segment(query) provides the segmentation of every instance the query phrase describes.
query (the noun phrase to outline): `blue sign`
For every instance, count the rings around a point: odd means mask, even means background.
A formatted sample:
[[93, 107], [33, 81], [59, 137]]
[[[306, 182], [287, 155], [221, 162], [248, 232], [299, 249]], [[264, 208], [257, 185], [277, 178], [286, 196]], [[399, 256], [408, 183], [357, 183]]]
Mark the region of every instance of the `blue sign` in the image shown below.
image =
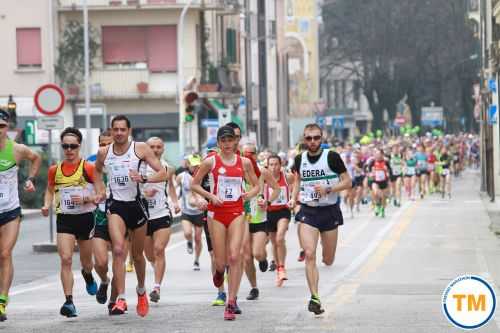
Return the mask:
[[337, 129], [344, 129], [345, 127], [345, 120], [344, 116], [334, 116], [332, 119], [332, 128]]
[[497, 87], [496, 80], [494, 79], [489, 79], [488, 83], [488, 87], [491, 92], [495, 92], [497, 91]]
[[325, 128], [326, 122], [326, 121], [325, 117], [321, 116], [317, 116], [316, 119], [316, 123], [320, 126], [318, 127]]
[[219, 127], [219, 120], [217, 119], [202, 119], [201, 122], [201, 127], [204, 128], [215, 127]]
[[488, 123], [491, 124], [496, 124], [498, 116], [498, 109], [497, 105], [491, 105], [489, 106], [488, 115]]

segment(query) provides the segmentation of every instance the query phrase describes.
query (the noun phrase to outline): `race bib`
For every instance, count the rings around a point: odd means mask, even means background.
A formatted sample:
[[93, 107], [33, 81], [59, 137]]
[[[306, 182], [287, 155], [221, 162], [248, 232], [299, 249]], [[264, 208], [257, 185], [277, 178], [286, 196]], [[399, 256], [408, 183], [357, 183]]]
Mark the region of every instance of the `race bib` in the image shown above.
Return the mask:
[[448, 169], [443, 169], [442, 172], [443, 177], [444, 176], [448, 176], [450, 174], [450, 170]]
[[62, 213], [76, 214], [82, 211], [82, 205], [76, 203], [70, 198], [73, 196], [78, 196], [83, 198], [83, 187], [67, 187], [60, 189], [61, 205], [60, 203]]
[[323, 183], [320, 181], [308, 181], [304, 186], [304, 190], [301, 197], [303, 202], [307, 202], [318, 201], [320, 198], [320, 194], [315, 191], [315, 187], [316, 185], [320, 185]]
[[375, 173], [375, 181], [378, 182], [382, 182], [386, 180], [386, 174], [384, 170], [376, 170]]
[[406, 174], [407, 172], [407, 175], [411, 176], [415, 175], [415, 167], [407, 167]]
[[241, 196], [242, 192], [242, 181], [241, 177], [237, 177], [219, 176], [218, 181], [217, 191], [217, 195], [222, 201], [229, 202], [235, 202], [239, 200]]
[[402, 171], [402, 167], [399, 165], [395, 166], [393, 166], [392, 169], [393, 175], [399, 176], [400, 174], [401, 176]]
[[0, 184], [0, 205], [5, 205], [9, 203], [10, 192], [10, 188], [8, 184]]
[[110, 183], [112, 188], [118, 189], [127, 186], [130, 181], [128, 165], [126, 164], [120, 164], [116, 165], [113, 165], [112, 168]]
[[[279, 188], [281, 189], [279, 196], [275, 201], [271, 202], [271, 206], [280, 206], [285, 205], [288, 203], [287, 192], [287, 187], [283, 186]], [[269, 196], [272, 196], [273, 192], [273, 188], [269, 188]]]
[[159, 191], [155, 193], [155, 194], [153, 197], [147, 198], [148, 208], [150, 209], [154, 209], [159, 208], [160, 202], [161, 204], [162, 200], [163, 193]]
[[429, 164], [428, 167], [429, 172], [430, 171], [434, 171], [435, 167], [435, 165], [433, 164]]

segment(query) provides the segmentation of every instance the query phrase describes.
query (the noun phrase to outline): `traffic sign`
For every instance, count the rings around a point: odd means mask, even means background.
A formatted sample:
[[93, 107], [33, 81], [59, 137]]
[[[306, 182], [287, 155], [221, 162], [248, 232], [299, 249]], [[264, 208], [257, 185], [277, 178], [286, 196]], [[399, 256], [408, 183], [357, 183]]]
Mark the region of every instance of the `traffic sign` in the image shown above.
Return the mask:
[[433, 127], [438, 126], [442, 126], [444, 122], [443, 109], [444, 111], [443, 107], [438, 107], [433, 106], [429, 107], [422, 107], [421, 112], [421, 124], [424, 126], [431, 126]]
[[217, 119], [202, 119], [201, 122], [201, 126], [202, 128], [217, 127], [215, 128], [219, 127], [219, 120]]
[[335, 129], [344, 129], [345, 125], [345, 120], [344, 116], [333, 116], [332, 121], [332, 127]]
[[37, 128], [40, 129], [50, 130], [59, 129], [63, 129], [64, 127], [64, 118], [59, 116], [44, 116], [46, 117], [41, 117], [37, 118]]
[[495, 124], [496, 124], [498, 116], [498, 109], [497, 105], [491, 105], [489, 106], [488, 115], [488, 122], [490, 125]]
[[58, 113], [63, 109], [65, 102], [65, 96], [63, 90], [58, 86], [54, 84], [45, 84], [38, 88], [35, 93], [34, 100], [35, 105], [38, 111], [43, 114], [48, 116], [52, 116]]

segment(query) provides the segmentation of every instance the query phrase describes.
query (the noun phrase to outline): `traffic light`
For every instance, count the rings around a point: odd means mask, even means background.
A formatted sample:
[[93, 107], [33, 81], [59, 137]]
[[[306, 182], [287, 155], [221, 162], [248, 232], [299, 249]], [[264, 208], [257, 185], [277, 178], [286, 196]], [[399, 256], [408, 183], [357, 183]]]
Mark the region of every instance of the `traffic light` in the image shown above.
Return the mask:
[[7, 106], [8, 112], [10, 116], [10, 124], [11, 128], [16, 128], [17, 124], [17, 112], [16, 114], [17, 105], [14, 100], [12, 95], [9, 95], [8, 103]]
[[189, 92], [185, 92], [184, 96], [185, 110], [185, 114], [184, 121], [187, 122], [192, 122], [194, 119], [194, 111], [195, 107], [194, 106], [194, 102], [198, 99], [198, 95], [196, 92], [192, 91], [187, 91]]

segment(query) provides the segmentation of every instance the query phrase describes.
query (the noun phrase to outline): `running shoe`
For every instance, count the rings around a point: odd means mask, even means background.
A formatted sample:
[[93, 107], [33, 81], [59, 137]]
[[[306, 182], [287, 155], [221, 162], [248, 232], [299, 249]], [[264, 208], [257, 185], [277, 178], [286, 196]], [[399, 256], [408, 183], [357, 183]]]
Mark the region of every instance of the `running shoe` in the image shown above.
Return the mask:
[[249, 294], [246, 299], [249, 300], [257, 300], [259, 296], [259, 289], [257, 288], [252, 288], [249, 293]]
[[297, 262], [303, 262], [305, 259], [305, 251], [303, 250], [301, 250], [299, 254], [299, 256], [297, 260], [299, 261]]
[[266, 272], [268, 268], [268, 264], [269, 266], [267, 259], [263, 259], [265, 260], [259, 261], [259, 268], [261, 272]]
[[192, 241], [187, 241], [187, 253], [189, 254], [193, 254], [193, 246]]
[[97, 284], [94, 279], [92, 275], [92, 273], [86, 273], [82, 268], [81, 272], [86, 284], [86, 290], [88, 294], [92, 296], [96, 295], [98, 287], [97, 288]]
[[136, 306], [136, 311], [139, 316], [144, 317], [148, 314], [149, 310], [149, 306], [147, 297], [145, 291], [142, 295], [138, 294], [137, 293], [138, 298], [137, 307]]
[[231, 320], [231, 321], [236, 319], [235, 311], [234, 306], [234, 301], [230, 302], [227, 303], [224, 313], [224, 320]]
[[150, 301], [156, 303], [160, 300], [160, 289], [158, 288], [154, 288], [152, 292], [150, 293], [149, 298], [150, 296]]
[[242, 310], [239, 307], [237, 303], [237, 299], [236, 297], [234, 304], [234, 313], [238, 315], [241, 315], [242, 314]]
[[115, 304], [114, 302], [109, 302], [107, 306], [108, 310], [108, 314], [111, 315], [112, 315], [112, 310]]
[[278, 287], [280, 287], [282, 286], [284, 281], [287, 280], [288, 280], [285, 268], [283, 266], [279, 266], [277, 270], [277, 279], [276, 283]]
[[223, 284], [224, 280], [224, 273], [218, 272], [217, 269], [213, 276], [213, 282], [215, 287], [219, 288]]
[[121, 298], [117, 300], [112, 307], [111, 311], [111, 315], [123, 315], [127, 311], [127, 307], [126, 300]]
[[311, 299], [308, 306], [308, 310], [309, 312], [313, 312], [315, 315], [319, 315], [323, 313], [324, 313], [324, 309], [322, 308], [321, 303], [319, 300], [311, 298]]
[[101, 283], [98, 290], [96, 294], [96, 299], [99, 304], [105, 304], [107, 300], [107, 297], [108, 283], [104, 284], [105, 283]]
[[385, 207], [381, 207], [380, 210], [380, 216], [383, 218], [385, 218]]
[[379, 206], [378, 205], [374, 207], [374, 210], [375, 216], [379, 216], [380, 212], [379, 210]]
[[7, 320], [6, 309], [6, 304], [2, 303], [0, 303], [0, 322], [2, 322], [6, 320]]
[[133, 262], [129, 261], [128, 263], [127, 261], [126, 268], [126, 272], [132, 272], [134, 271], [134, 267]]
[[212, 302], [212, 306], [224, 306], [226, 301], [226, 293], [224, 292], [218, 292], [217, 298]]
[[196, 271], [200, 271], [200, 266], [198, 261], [195, 261], [193, 265], [193, 270]]
[[76, 309], [73, 303], [66, 303], [68, 302], [64, 303], [60, 310], [60, 314], [68, 318], [75, 317], [77, 317], [77, 314]]
[[269, 272], [272, 272], [276, 270], [277, 266], [274, 260], [272, 260], [269, 266]]

